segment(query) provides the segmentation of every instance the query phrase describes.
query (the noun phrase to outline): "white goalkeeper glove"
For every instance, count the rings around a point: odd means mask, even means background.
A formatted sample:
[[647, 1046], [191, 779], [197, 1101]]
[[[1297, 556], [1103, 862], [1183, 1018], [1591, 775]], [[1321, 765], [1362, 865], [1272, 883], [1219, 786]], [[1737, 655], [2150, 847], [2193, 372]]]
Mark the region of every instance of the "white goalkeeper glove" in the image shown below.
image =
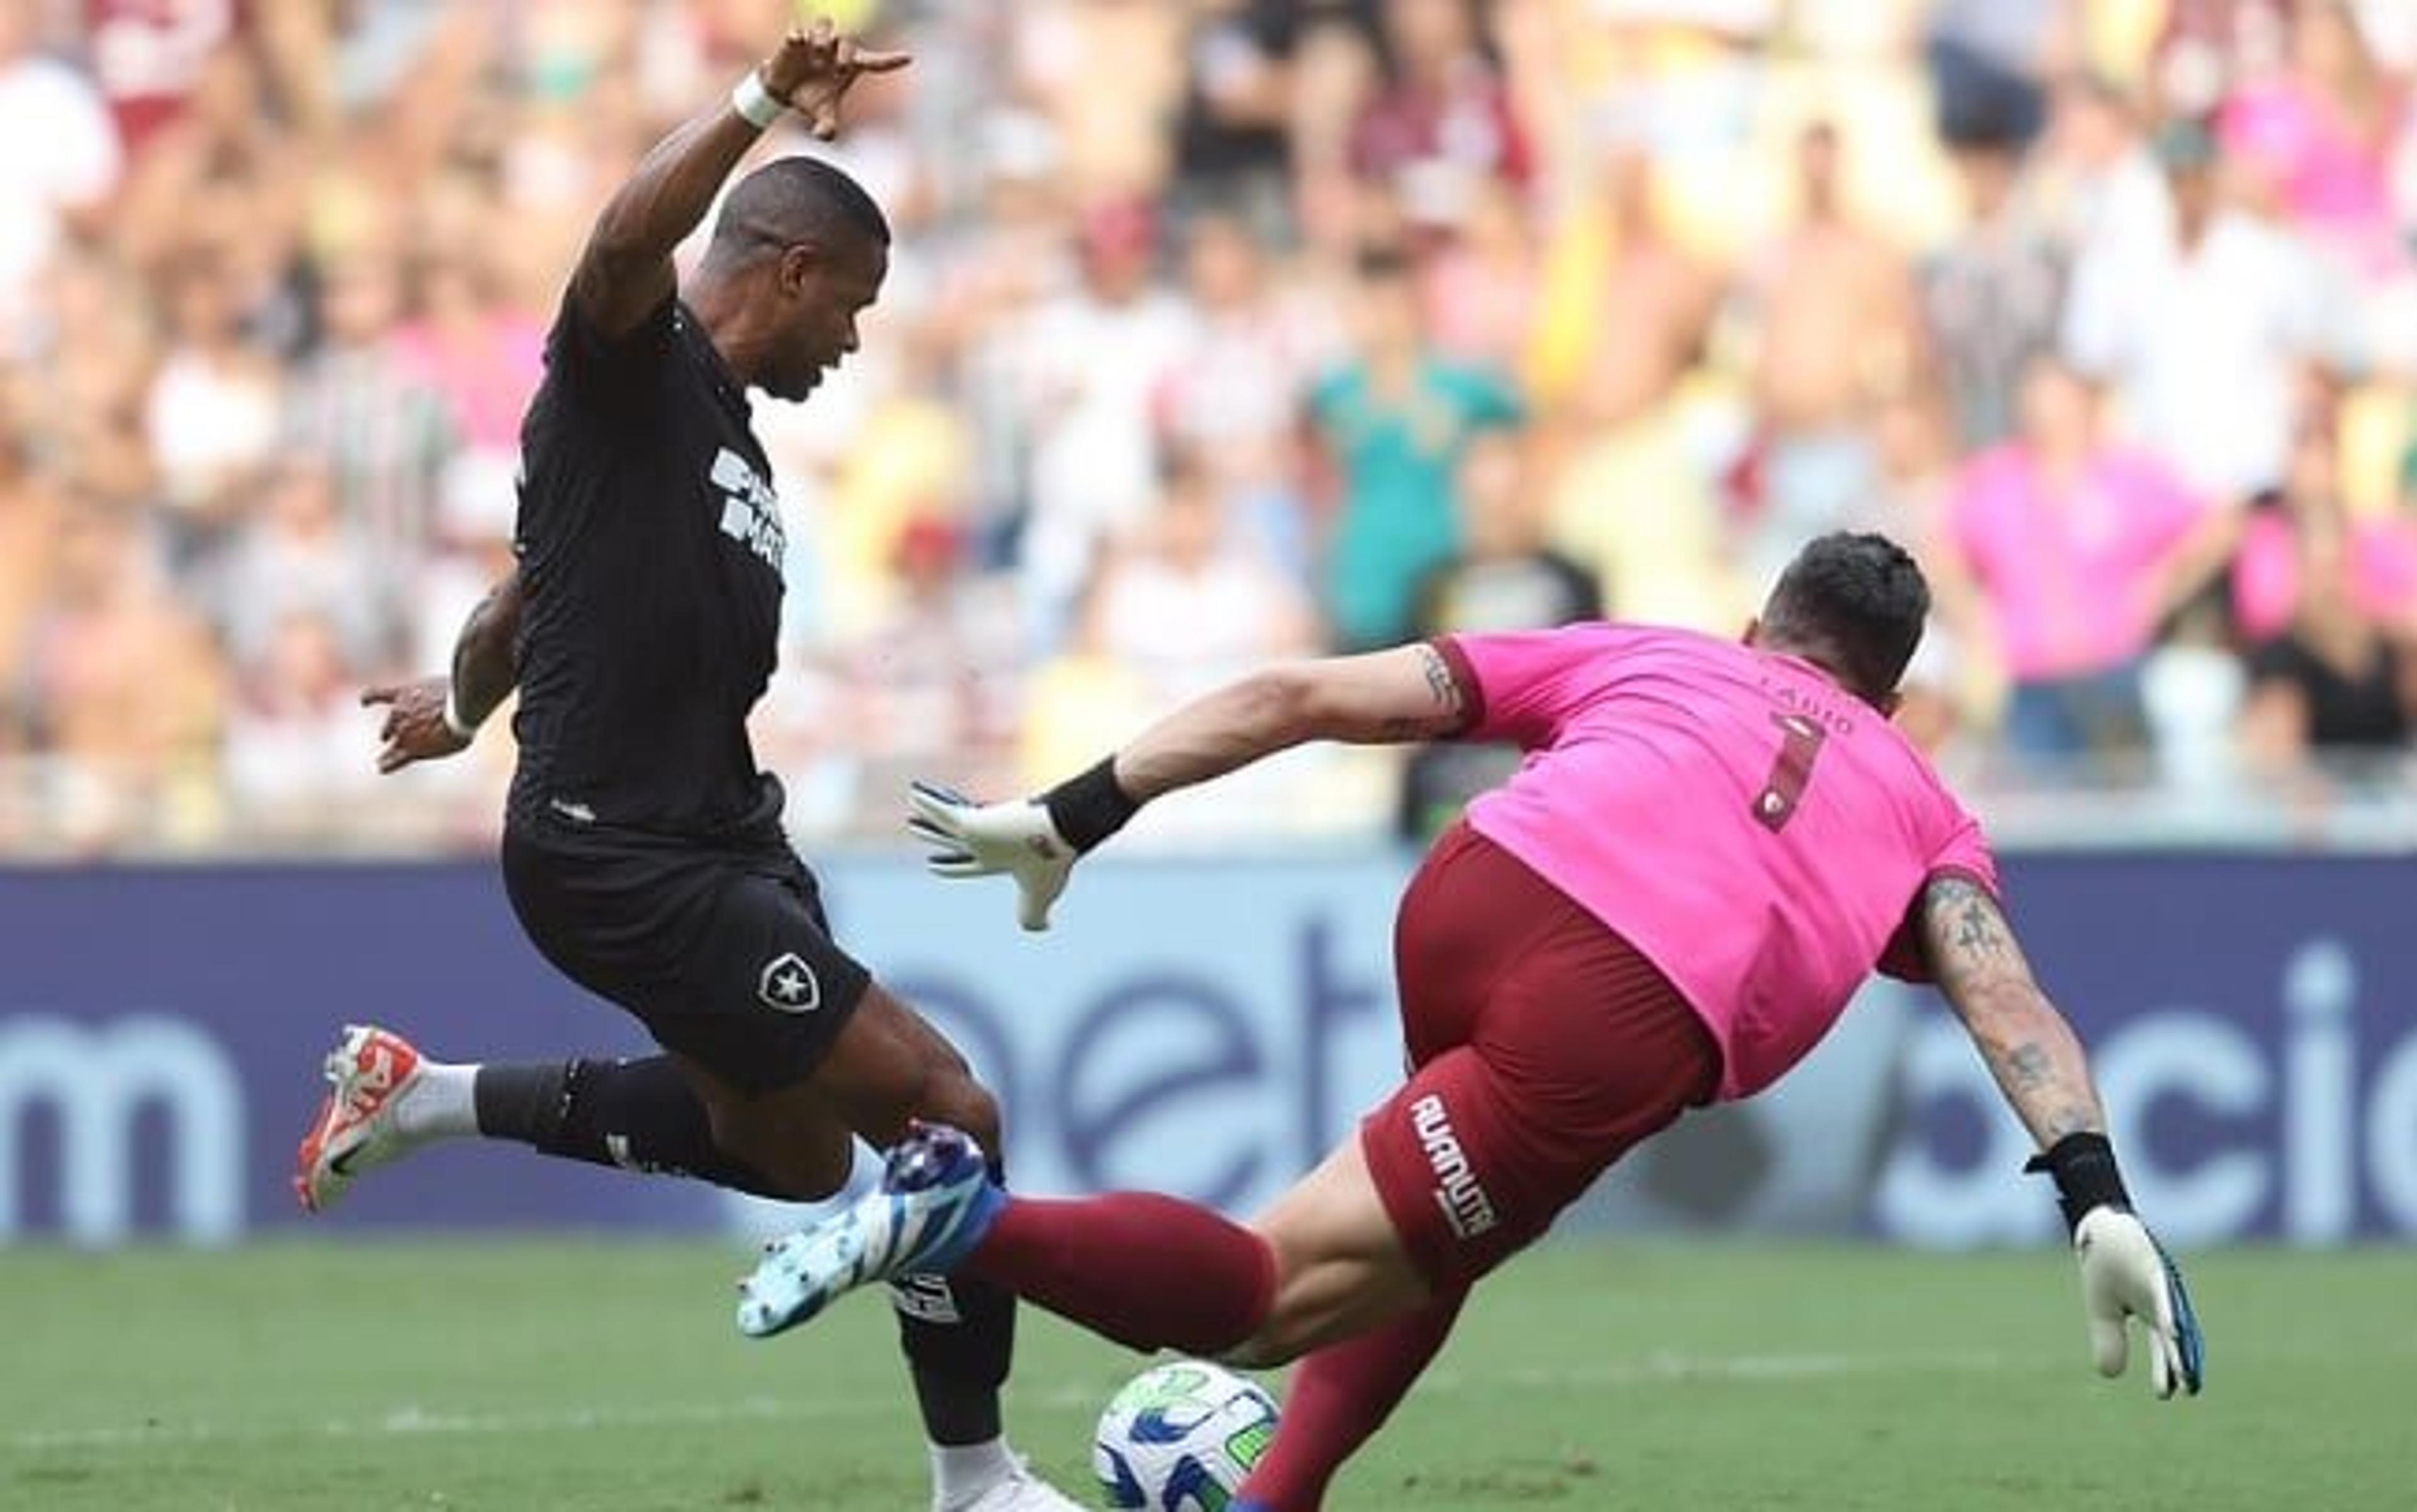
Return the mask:
[[1046, 930], [1052, 907], [1065, 888], [1076, 860], [1122, 826], [1140, 806], [1117, 785], [1112, 757], [1037, 798], [983, 805], [950, 789], [920, 782], [910, 785], [908, 830], [929, 848], [925, 863], [935, 875], [955, 879], [1005, 873], [1013, 878], [1019, 893], [1018, 920], [1026, 931]]
[[2147, 1339], [2151, 1385], [2160, 1400], [2202, 1390], [2205, 1341], [2189, 1294], [2178, 1267], [2131, 1208], [2106, 1138], [2095, 1134], [2071, 1134], [2025, 1168], [2029, 1171], [2047, 1171], [2057, 1181], [2060, 1204], [2071, 1226], [2093, 1359], [2102, 1376], [2121, 1376], [2128, 1361], [2130, 1320], [2139, 1320]]
[[2136, 1214], [2115, 1205], [2102, 1205], [2086, 1214], [2073, 1235], [2096, 1369], [2109, 1378], [2123, 1374], [2129, 1354], [2128, 1320], [2137, 1317], [2146, 1334], [2150, 1381], [2158, 1398], [2170, 1398], [2178, 1388], [2193, 1396], [2201, 1390], [2204, 1345], [2193, 1306], [2179, 1270]]

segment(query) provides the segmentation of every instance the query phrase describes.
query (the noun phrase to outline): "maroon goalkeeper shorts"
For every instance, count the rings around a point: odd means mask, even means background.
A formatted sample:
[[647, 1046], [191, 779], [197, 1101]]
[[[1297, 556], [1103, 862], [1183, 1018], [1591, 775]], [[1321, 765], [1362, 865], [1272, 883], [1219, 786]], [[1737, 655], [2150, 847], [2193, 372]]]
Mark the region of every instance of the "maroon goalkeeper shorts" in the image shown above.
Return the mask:
[[1621, 1153], [1715, 1094], [1722, 1071], [1717, 1047], [1696, 1015], [1657, 969], [1623, 939], [1495, 844], [1460, 823], [1437, 841], [1405, 893], [1396, 922], [1395, 960], [1411, 1076], [1405, 1086], [1361, 1123], [1362, 1150], [1392, 1224], [1430, 1284], [1442, 1291], [1474, 1280], [1531, 1242]]

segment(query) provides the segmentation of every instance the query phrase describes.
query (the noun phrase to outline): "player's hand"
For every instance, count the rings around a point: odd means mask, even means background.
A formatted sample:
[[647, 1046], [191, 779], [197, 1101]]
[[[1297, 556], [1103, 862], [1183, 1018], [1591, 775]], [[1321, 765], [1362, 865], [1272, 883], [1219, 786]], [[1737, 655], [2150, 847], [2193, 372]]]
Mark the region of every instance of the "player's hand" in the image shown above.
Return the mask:
[[2100, 1205], [2084, 1215], [2073, 1233], [2095, 1367], [2105, 1377], [2121, 1376], [2128, 1359], [2128, 1321], [2137, 1318], [2146, 1335], [2151, 1383], [2159, 1399], [2170, 1398], [2178, 1388], [2192, 1396], [2201, 1391], [2205, 1342], [2189, 1295], [2178, 1268], [2139, 1218], [2121, 1206]]
[[916, 781], [910, 787], [908, 830], [929, 848], [926, 864], [935, 875], [955, 879], [1006, 873], [1013, 878], [1019, 893], [1019, 924], [1028, 932], [1047, 929], [1050, 909], [1065, 887], [1079, 853], [1059, 834], [1046, 807], [1035, 800], [980, 804], [951, 790]]
[[388, 775], [418, 761], [445, 758], [464, 750], [471, 741], [455, 732], [445, 717], [451, 681], [446, 677], [432, 677], [405, 682], [373, 685], [361, 693], [362, 707], [388, 710], [379, 734], [382, 743], [377, 758], [377, 771]]
[[807, 27], [792, 29], [770, 59], [759, 70], [764, 88], [797, 113], [817, 138], [828, 141], [837, 134], [841, 100], [858, 78], [865, 74], [889, 72], [906, 66], [911, 58], [904, 53], [874, 51], [860, 47], [855, 38], [840, 34], [827, 17]]

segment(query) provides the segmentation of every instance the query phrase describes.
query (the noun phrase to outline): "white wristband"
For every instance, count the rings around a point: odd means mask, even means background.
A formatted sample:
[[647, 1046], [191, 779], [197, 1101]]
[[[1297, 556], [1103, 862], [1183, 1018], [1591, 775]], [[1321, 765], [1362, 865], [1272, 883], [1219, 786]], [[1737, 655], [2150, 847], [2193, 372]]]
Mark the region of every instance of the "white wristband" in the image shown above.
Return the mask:
[[770, 128], [787, 110], [786, 104], [765, 88], [758, 69], [750, 69], [733, 88], [729, 103], [735, 112], [760, 131]]
[[448, 688], [443, 710], [443, 720], [448, 729], [457, 738], [467, 743], [474, 740], [479, 728], [478, 725], [464, 719], [458, 708], [453, 692]]

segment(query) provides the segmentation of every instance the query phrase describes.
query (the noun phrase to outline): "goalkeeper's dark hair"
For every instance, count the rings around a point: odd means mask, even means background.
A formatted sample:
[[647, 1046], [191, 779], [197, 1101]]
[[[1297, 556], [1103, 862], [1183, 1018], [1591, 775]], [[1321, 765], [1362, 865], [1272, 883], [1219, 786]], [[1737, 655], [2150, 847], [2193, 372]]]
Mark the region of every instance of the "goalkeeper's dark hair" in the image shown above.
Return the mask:
[[1796, 651], [1833, 670], [1858, 695], [1877, 704], [1893, 695], [1920, 641], [1931, 605], [1930, 590], [1917, 563], [1903, 547], [1880, 534], [1835, 532], [1808, 542], [1783, 573], [1762, 609], [1758, 640], [1778, 649]]

